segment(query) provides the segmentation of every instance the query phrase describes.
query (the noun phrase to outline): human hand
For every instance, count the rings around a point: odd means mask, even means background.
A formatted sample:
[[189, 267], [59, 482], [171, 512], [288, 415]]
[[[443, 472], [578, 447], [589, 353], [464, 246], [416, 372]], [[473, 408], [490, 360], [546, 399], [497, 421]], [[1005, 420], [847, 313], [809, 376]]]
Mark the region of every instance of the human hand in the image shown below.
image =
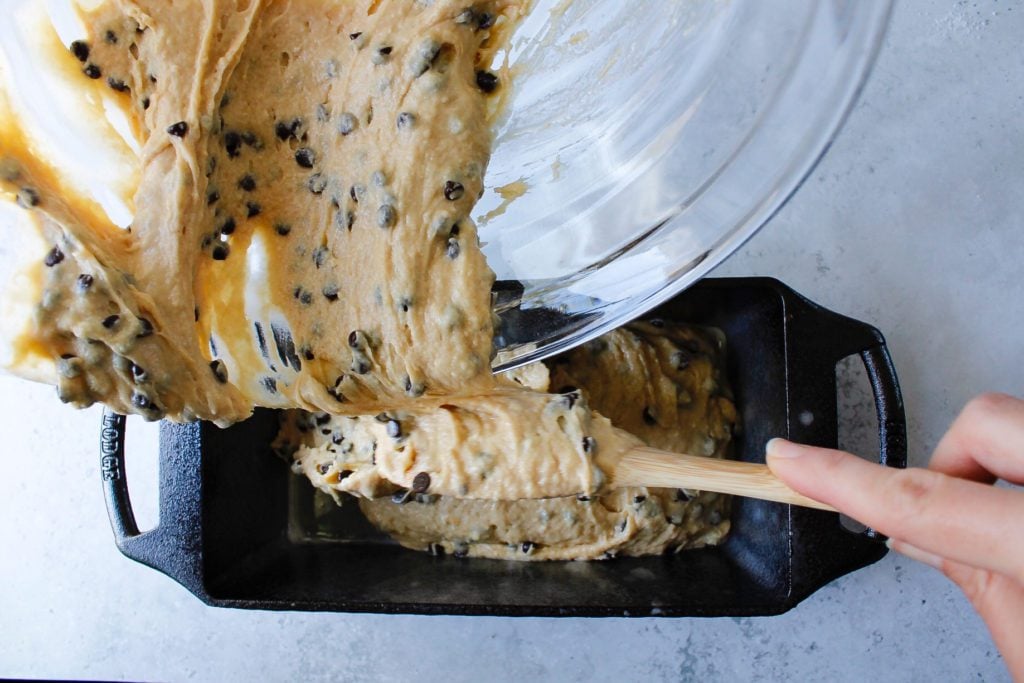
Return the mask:
[[774, 439], [767, 444], [767, 463], [774, 474], [800, 493], [826, 503], [890, 537], [889, 547], [911, 558], [936, 567], [959, 586], [986, 623], [1014, 679], [1024, 681], [1024, 526], [1024, 492], [990, 486], [998, 479], [1024, 485], [1024, 401], [1002, 394], [983, 394], [969, 402], [940, 441], [927, 468], [893, 469], [874, 464], [841, 451], [799, 445], [782, 439]]

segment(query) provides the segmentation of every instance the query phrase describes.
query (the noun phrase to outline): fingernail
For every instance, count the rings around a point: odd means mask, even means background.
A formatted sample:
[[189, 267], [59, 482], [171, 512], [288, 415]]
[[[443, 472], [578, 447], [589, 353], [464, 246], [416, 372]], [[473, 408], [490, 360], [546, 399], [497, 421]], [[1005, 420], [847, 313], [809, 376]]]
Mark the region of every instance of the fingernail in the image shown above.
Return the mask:
[[777, 458], [793, 458], [801, 456], [804, 450], [802, 447], [785, 439], [779, 438], [773, 438], [767, 442], [765, 449], [767, 456]]
[[937, 569], [941, 569], [943, 561], [941, 557], [904, 542], [889, 538], [886, 542], [887, 547], [907, 557]]

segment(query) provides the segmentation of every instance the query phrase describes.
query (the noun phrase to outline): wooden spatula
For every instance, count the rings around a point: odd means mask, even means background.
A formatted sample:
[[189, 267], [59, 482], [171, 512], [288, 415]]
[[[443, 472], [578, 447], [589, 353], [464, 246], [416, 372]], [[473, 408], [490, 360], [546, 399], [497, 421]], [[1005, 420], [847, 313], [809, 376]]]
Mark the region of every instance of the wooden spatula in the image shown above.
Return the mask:
[[646, 447], [636, 447], [629, 450], [616, 464], [610, 480], [612, 488], [638, 486], [693, 489], [723, 493], [779, 502], [830, 511], [837, 511], [832, 507], [807, 497], [793, 490], [772, 474], [766, 465], [677, 454]]

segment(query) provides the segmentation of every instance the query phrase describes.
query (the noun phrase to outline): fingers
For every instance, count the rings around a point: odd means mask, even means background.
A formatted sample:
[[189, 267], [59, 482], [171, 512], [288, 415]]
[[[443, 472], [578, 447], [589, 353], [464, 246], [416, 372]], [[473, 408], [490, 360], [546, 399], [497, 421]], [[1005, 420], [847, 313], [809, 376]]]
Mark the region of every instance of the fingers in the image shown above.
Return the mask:
[[1019, 520], [1024, 518], [1024, 495], [1018, 492], [951, 477], [925, 469], [896, 470], [870, 463], [844, 452], [798, 445], [778, 438], [768, 443], [767, 462], [773, 473], [799, 492], [833, 506], [861, 522], [891, 537], [902, 539], [925, 551], [959, 562], [990, 570], [1024, 582], [1024, 544]]
[[986, 623], [994, 641], [1015, 680], [1024, 680], [1024, 621], [1020, 617], [1024, 612], [1024, 585], [1001, 574], [945, 559], [896, 539], [890, 539], [888, 545], [894, 550], [911, 558], [938, 568], [958, 585]]
[[982, 394], [968, 403], [936, 447], [928, 468], [957, 477], [990, 483], [998, 477], [1016, 483], [1024, 483], [1024, 401], [1004, 394]]

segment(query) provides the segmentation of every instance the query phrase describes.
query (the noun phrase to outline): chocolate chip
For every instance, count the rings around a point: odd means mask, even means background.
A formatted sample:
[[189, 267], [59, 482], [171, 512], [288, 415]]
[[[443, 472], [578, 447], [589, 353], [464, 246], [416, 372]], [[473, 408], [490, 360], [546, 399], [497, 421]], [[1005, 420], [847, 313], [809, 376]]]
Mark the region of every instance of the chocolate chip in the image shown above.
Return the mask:
[[223, 384], [228, 382], [228, 375], [226, 366], [221, 360], [215, 359], [208, 364], [212, 372], [217, 381]]
[[448, 258], [454, 260], [460, 255], [461, 250], [459, 241], [453, 237], [448, 239], [446, 250], [446, 254]]
[[211, 255], [213, 259], [219, 261], [223, 261], [227, 259], [229, 255], [230, 251], [228, 246], [224, 244], [217, 244], [213, 249]]
[[294, 154], [294, 158], [296, 162], [300, 167], [309, 169], [313, 168], [315, 161], [315, 153], [309, 148], [303, 147], [296, 150]]
[[47, 254], [44, 259], [44, 266], [51, 267], [55, 266], [63, 261], [65, 257], [64, 253], [55, 245]]
[[312, 259], [315, 266], [318, 269], [322, 267], [326, 261], [329, 252], [326, 246], [319, 246], [313, 252]]
[[497, 76], [489, 71], [479, 70], [476, 73], [476, 83], [479, 89], [486, 94], [493, 93], [497, 88], [499, 84], [499, 80]]
[[353, 132], [358, 124], [358, 118], [351, 113], [345, 112], [339, 116], [337, 124], [337, 130], [342, 136], [346, 136]]
[[147, 373], [145, 369], [135, 363], [131, 363], [130, 367], [130, 371], [133, 378], [136, 382], [144, 382], [147, 378]]
[[329, 301], [333, 302], [339, 300], [339, 289], [337, 285], [327, 285], [323, 287], [322, 293], [324, 297]]
[[307, 187], [311, 193], [318, 195], [322, 194], [327, 185], [327, 180], [323, 177], [321, 173], [315, 173], [308, 178]]
[[530, 554], [534, 551], [537, 546], [538, 545], [530, 541], [524, 541], [521, 545], [521, 551], [525, 554]]
[[284, 223], [278, 223], [275, 225], [275, 229], [278, 235], [282, 236], [286, 236], [290, 234], [291, 230], [291, 225]]
[[645, 424], [652, 426], [657, 425], [657, 420], [655, 416], [649, 407], [644, 407], [642, 414], [642, 418]]
[[40, 203], [40, 195], [34, 188], [25, 187], [20, 189], [16, 196], [16, 204], [23, 209], [29, 209], [38, 206]]
[[415, 493], [421, 494], [426, 493], [430, 486], [432, 480], [428, 472], [419, 472], [413, 479], [411, 490]]
[[136, 338], [145, 338], [150, 336], [153, 334], [154, 330], [153, 324], [146, 318], [138, 318], [140, 330], [136, 335]]
[[273, 394], [277, 392], [277, 383], [275, 378], [269, 376], [262, 378], [261, 383], [262, 385], [268, 392]]
[[229, 158], [236, 158], [240, 153], [240, 149], [242, 145], [242, 140], [240, 135], [237, 132], [229, 131], [224, 136], [224, 140], [225, 148]]
[[407, 129], [412, 127], [415, 123], [416, 119], [415, 115], [409, 112], [401, 112], [396, 119], [396, 124], [398, 129]]
[[258, 347], [263, 358], [269, 360], [269, 351], [265, 335], [262, 324], [259, 322], [255, 322], [254, 325]]
[[217, 202], [220, 198], [220, 193], [216, 190], [210, 190], [207, 195], [207, 200], [208, 206], [213, 204]]
[[131, 398], [131, 403], [136, 407], [143, 410], [151, 410], [156, 408], [150, 398], [144, 394], [139, 392], [134, 392]]
[[150, 96], [146, 96], [142, 98], [141, 102], [142, 108], [147, 111], [150, 107], [151, 103]]
[[477, 17], [477, 28], [480, 30], [485, 30], [491, 28], [495, 22], [495, 17], [493, 14], [486, 12], [481, 12]]
[[228, 217], [219, 228], [219, 232], [224, 235], [232, 235], [236, 228], [236, 220], [232, 217]]
[[362, 32], [354, 32], [349, 34], [350, 41], [351, 40], [355, 40], [359, 38], [362, 34]]
[[310, 305], [313, 300], [313, 296], [311, 292], [303, 290], [300, 294], [298, 298], [300, 302], [304, 305]]
[[183, 121], [179, 121], [167, 127], [166, 131], [169, 135], [181, 138], [185, 137], [189, 130], [189, 126], [187, 122]]
[[567, 409], [572, 409], [575, 404], [581, 399], [581, 393], [574, 387], [567, 387], [562, 388], [558, 393], [563, 394], [560, 400], [564, 403]]
[[349, 210], [342, 212], [338, 211], [335, 215], [335, 220], [336, 226], [339, 230], [344, 229], [348, 231], [352, 230], [354, 223], [355, 213]]
[[637, 505], [641, 504], [646, 501], [647, 497], [648, 496], [642, 495], [636, 495], [633, 499], [633, 503]]
[[70, 43], [70, 50], [75, 57], [79, 61], [83, 63], [87, 61], [90, 55], [90, 47], [85, 41], [77, 40]]
[[322, 475], [326, 475], [330, 471], [331, 465], [328, 463], [319, 463], [316, 467], [318, 473]]
[[389, 61], [393, 48], [390, 46], [381, 46], [376, 49], [371, 57], [371, 61], [376, 65], [381, 65]]
[[258, 151], [263, 148], [262, 142], [259, 139], [253, 132], [244, 132], [240, 134], [242, 142], [248, 146]]
[[118, 314], [113, 314], [103, 319], [101, 323], [104, 328], [108, 329], [112, 329], [118, 325], [120, 318]]
[[397, 218], [397, 214], [394, 207], [389, 204], [383, 204], [378, 208], [377, 217], [377, 223], [379, 228], [389, 228], [395, 225]]
[[105, 42], [112, 45], [117, 44], [118, 40], [117, 35], [111, 30], [107, 30], [105, 33]]
[[582, 448], [584, 453], [588, 454], [593, 453], [596, 449], [597, 445], [596, 440], [592, 437], [588, 436], [582, 438]]
[[288, 121], [280, 121], [275, 124], [275, 134], [278, 139], [282, 141], [286, 141], [290, 138], [296, 138], [302, 125], [302, 120], [299, 118], [294, 118]]
[[256, 186], [255, 178], [250, 174], [246, 174], [240, 178], [237, 184], [240, 189], [247, 192], [251, 192], [255, 190]]
[[260, 204], [256, 202], [246, 202], [247, 216], [249, 218], [253, 218], [261, 214], [262, 209]]
[[460, 182], [449, 180], [445, 182], [444, 189], [444, 195], [447, 200], [452, 201], [456, 201], [462, 198], [464, 194], [464, 187]]
[[363, 375], [369, 372], [371, 368], [370, 362], [364, 358], [360, 357], [354, 359], [351, 368], [352, 372], [359, 375]]
[[311, 361], [315, 359], [315, 355], [309, 346], [303, 346], [300, 350], [303, 356], [307, 361]]
[[94, 80], [99, 79], [102, 75], [102, 71], [97, 65], [89, 63], [84, 67], [83, 72], [87, 77]]
[[130, 92], [130, 87], [122, 80], [111, 77], [108, 77], [107, 82], [108, 86], [112, 89], [118, 92], [125, 93]]
[[78, 276], [76, 284], [77, 290], [84, 293], [90, 289], [94, 283], [94, 277], [90, 274], [84, 273]]
[[674, 368], [678, 371], [684, 370], [689, 367], [692, 360], [692, 354], [685, 350], [681, 349], [678, 349], [670, 355], [670, 362]]
[[342, 470], [339, 474], [339, 482], [346, 479], [354, 473], [352, 470], [345, 469], [347, 470]]
[[591, 497], [583, 494], [577, 494], [576, 498], [578, 502], [589, 502], [591, 501]]

